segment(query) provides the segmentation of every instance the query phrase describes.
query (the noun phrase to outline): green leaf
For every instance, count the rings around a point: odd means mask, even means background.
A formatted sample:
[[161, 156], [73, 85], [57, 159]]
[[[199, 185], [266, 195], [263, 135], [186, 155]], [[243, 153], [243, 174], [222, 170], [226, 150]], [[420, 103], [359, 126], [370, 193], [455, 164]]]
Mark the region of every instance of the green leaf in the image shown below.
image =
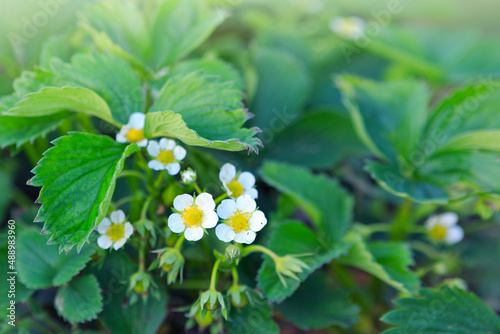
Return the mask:
[[275, 334], [279, 333], [279, 327], [272, 319], [273, 314], [267, 301], [257, 296], [252, 296], [252, 303], [248, 303], [245, 307], [241, 308], [232, 307], [229, 316], [229, 321], [224, 324], [228, 331], [233, 334], [250, 333], [254, 333], [257, 327], [260, 334]]
[[327, 243], [332, 243], [339, 242], [342, 238], [347, 230], [352, 219], [353, 199], [340, 187], [336, 181], [324, 175], [315, 175], [305, 168], [292, 166], [287, 164], [274, 162], [265, 162], [259, 173], [265, 182], [274, 187], [283, 193], [294, 197], [309, 215], [320, 232], [320, 238], [324, 239]]
[[358, 232], [352, 230], [346, 237], [345, 241], [349, 243], [351, 247], [346, 255], [339, 258], [339, 262], [348, 265], [361, 269], [375, 276], [388, 284], [405, 293], [414, 293], [419, 287], [419, 281], [416, 275], [407, 268], [414, 264], [411, 251], [405, 244], [397, 242], [376, 242], [366, 243]]
[[[54, 59], [51, 63], [50, 67], [52, 72], [68, 81], [68, 85], [73, 86], [81, 86], [90, 89], [99, 95], [108, 105], [114, 120], [121, 124], [127, 124], [132, 113], [143, 111], [143, 105], [141, 83], [138, 76], [127, 62], [119, 57], [106, 54], [101, 54], [93, 53], [91, 54], [79, 54], [73, 57], [70, 64], [64, 63], [58, 59]], [[111, 123], [116, 123], [106, 117], [104, 119]], [[96, 116], [101, 117], [99, 112]]]
[[[14, 107], [7, 111], [4, 115], [21, 117], [21, 121], [27, 117], [32, 117], [35, 125], [39, 120], [40, 116], [46, 116], [58, 114], [64, 111], [73, 111], [80, 112], [99, 117], [115, 125], [116, 123], [113, 118], [110, 110], [106, 102], [97, 94], [91, 90], [80, 87], [67, 87], [59, 88], [47, 87], [38, 92], [29, 94], [22, 100], [17, 103]], [[60, 114], [57, 118], [62, 118]]]
[[333, 290], [328, 283], [328, 277], [320, 272], [316, 272], [307, 279], [292, 296], [281, 303], [276, 305], [276, 310], [293, 323], [303, 330], [308, 330], [326, 328], [333, 325], [338, 325], [345, 328], [352, 327], [358, 320], [359, 307], [352, 303], [346, 291], [340, 290]]
[[47, 237], [33, 230], [25, 230], [18, 235], [17, 246], [17, 268], [20, 281], [28, 287], [32, 289], [40, 289], [55, 286], [59, 286], [70, 281], [72, 277], [79, 273], [84, 267], [89, 260], [94, 251], [94, 246], [85, 248], [79, 254], [75, 251], [71, 251], [66, 254], [59, 253], [58, 248], [54, 246], [47, 246]]
[[271, 143], [266, 146], [262, 153], [263, 157], [275, 160], [304, 166], [312, 168], [327, 168], [337, 163], [345, 157], [353, 155], [361, 155], [367, 151], [356, 136], [353, 129], [350, 118], [337, 112], [329, 111], [321, 111], [309, 112], [297, 119], [276, 136]]
[[304, 65], [298, 60], [288, 53], [282, 51], [270, 49], [263, 49], [258, 52], [255, 63], [258, 79], [258, 84], [256, 92], [251, 101], [250, 106], [250, 110], [256, 115], [252, 122], [266, 132], [272, 133], [281, 131], [284, 127], [288, 125], [298, 116], [308, 99], [311, 89], [311, 80], [310, 75]]
[[55, 146], [44, 153], [44, 157], [33, 170], [34, 176], [30, 181], [30, 185], [42, 187], [38, 200], [42, 205], [35, 221], [40, 222], [45, 221], [44, 232], [52, 235], [49, 242], [55, 244], [60, 243], [62, 248], [68, 250], [78, 243], [78, 251], [88, 241], [88, 237], [105, 215], [113, 194], [117, 176], [123, 168], [124, 159], [140, 149], [136, 144], [126, 145], [117, 143], [109, 137], [73, 132], [68, 136], [60, 137], [54, 141]]
[[262, 290], [265, 297], [271, 301], [280, 301], [292, 295], [297, 289], [302, 282], [306, 280], [308, 276], [323, 265], [340, 256], [346, 249], [347, 244], [341, 243], [332, 245], [327, 248], [320, 242], [314, 232], [300, 222], [287, 222], [279, 225], [272, 233], [268, 243], [267, 247], [280, 256], [300, 254], [309, 254], [306, 256], [301, 256], [300, 260], [307, 264], [309, 268], [298, 274], [299, 281], [289, 277], [285, 277], [287, 287], [284, 287], [277, 274], [274, 261], [266, 255], [264, 255], [264, 260], [258, 274], [258, 287]]
[[207, 2], [203, 0], [172, 0], [163, 2], [157, 10], [157, 14], [152, 27], [151, 44], [154, 67], [157, 69], [168, 65], [179, 59], [184, 57], [196, 48], [211, 35], [215, 29], [227, 16], [224, 11], [216, 11], [212, 10], [207, 6]]
[[384, 332], [387, 334], [414, 334], [421, 333], [450, 334], [454, 333], [459, 334], [471, 333], [478, 334], [489, 334], [500, 333], [500, 318], [491, 310], [480, 301], [478, 297], [459, 288], [443, 286], [439, 290], [421, 289], [419, 297], [411, 298], [400, 298], [394, 302], [399, 308], [390, 312], [383, 316], [381, 320], [386, 323], [398, 326], [397, 328], [390, 329]]
[[248, 113], [242, 109], [241, 98], [241, 92], [233, 88], [230, 82], [222, 83], [216, 77], [203, 75], [200, 71], [186, 75], [180, 75], [168, 80], [160, 92], [158, 98], [146, 116], [145, 133], [147, 137], [169, 136], [177, 138], [189, 145], [217, 148], [233, 151], [247, 149], [257, 151], [261, 141], [253, 136], [259, 131], [255, 128], [248, 129], [241, 127], [249, 117]]
[[66, 285], [58, 289], [54, 302], [55, 307], [59, 315], [69, 322], [73, 323], [78, 322], [85, 322], [95, 318], [102, 308], [102, 299], [100, 287], [96, 279], [93, 275], [86, 275], [72, 280]]

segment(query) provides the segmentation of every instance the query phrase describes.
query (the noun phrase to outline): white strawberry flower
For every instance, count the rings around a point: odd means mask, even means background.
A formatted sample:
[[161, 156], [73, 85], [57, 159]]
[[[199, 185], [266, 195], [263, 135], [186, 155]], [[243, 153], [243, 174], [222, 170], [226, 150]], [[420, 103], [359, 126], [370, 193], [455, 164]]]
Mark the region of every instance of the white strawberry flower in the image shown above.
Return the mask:
[[119, 132], [116, 136], [116, 141], [120, 143], [136, 143], [140, 147], [146, 147], [148, 143], [148, 139], [146, 139], [144, 133], [145, 119], [146, 115], [140, 112], [136, 112], [130, 115], [129, 121], [127, 125], [122, 126]]
[[110, 219], [104, 218], [98, 226], [97, 225], [97, 230], [101, 235], [97, 240], [98, 245], [103, 249], [109, 249], [112, 245], [115, 250], [117, 250], [122, 247], [126, 242], [133, 232], [133, 228], [130, 222], [125, 222], [126, 218], [125, 214], [122, 210], [118, 210], [110, 213]]
[[228, 242], [235, 241], [239, 243], [251, 244], [256, 239], [256, 232], [260, 231], [267, 223], [267, 219], [262, 211], [256, 209], [256, 202], [248, 194], [242, 196], [235, 200], [231, 199], [223, 200], [217, 208], [217, 213], [223, 222], [216, 227], [216, 235], [221, 241]]
[[456, 213], [449, 212], [441, 214], [432, 216], [428, 218], [425, 224], [430, 236], [433, 240], [441, 242], [445, 242], [449, 244], [454, 244], [459, 242], [463, 239], [464, 233], [463, 229], [457, 224], [458, 220], [458, 216]]
[[174, 208], [176, 212], [170, 215], [168, 219], [168, 227], [175, 233], [180, 233], [184, 232], [184, 235], [187, 240], [194, 241], [200, 240], [204, 233], [204, 229], [214, 228], [218, 221], [218, 217], [215, 211], [215, 203], [211, 195], [207, 193], [202, 193], [195, 198], [188, 194], [183, 194], [176, 197], [173, 202]]
[[186, 150], [182, 146], [176, 145], [175, 141], [167, 138], [162, 138], [159, 142], [151, 140], [147, 148], [148, 154], [156, 159], [149, 161], [148, 167], [154, 170], [167, 170], [170, 175], [175, 175], [179, 173], [181, 167], [179, 162], [185, 158], [186, 154]]
[[365, 21], [358, 17], [336, 17], [331, 20], [329, 24], [331, 30], [335, 33], [344, 38], [353, 40], [361, 38], [364, 34], [365, 26]]
[[253, 174], [249, 172], [243, 172], [238, 174], [235, 166], [229, 163], [227, 163], [222, 166], [219, 176], [219, 178], [222, 183], [224, 188], [229, 196], [235, 199], [243, 195], [248, 195], [255, 200], [258, 196], [258, 192], [255, 188], [255, 184], [256, 180]]

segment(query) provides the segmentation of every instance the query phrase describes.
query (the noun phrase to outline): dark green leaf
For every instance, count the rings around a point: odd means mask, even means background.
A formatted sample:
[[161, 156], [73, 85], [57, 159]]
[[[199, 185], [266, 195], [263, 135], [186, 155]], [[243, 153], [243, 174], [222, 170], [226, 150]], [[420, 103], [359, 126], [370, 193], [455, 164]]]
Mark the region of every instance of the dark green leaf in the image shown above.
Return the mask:
[[279, 333], [279, 327], [272, 319], [273, 314], [267, 301], [256, 296], [252, 298], [253, 304], [249, 303], [244, 308], [237, 308], [233, 307], [229, 315], [229, 321], [225, 324], [230, 333], [235, 334], [250, 333], [254, 333], [258, 327], [258, 333], [263, 334], [275, 334]]

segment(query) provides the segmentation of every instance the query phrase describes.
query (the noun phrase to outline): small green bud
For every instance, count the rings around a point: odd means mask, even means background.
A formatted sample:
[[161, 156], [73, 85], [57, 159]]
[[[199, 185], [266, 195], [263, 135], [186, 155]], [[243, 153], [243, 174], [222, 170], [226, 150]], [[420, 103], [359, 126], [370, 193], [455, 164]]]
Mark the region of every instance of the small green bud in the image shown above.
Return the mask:
[[298, 281], [300, 280], [297, 275], [303, 272], [303, 269], [309, 269], [308, 265], [302, 261], [292, 255], [285, 255], [287, 256], [279, 257], [274, 259], [277, 273], [283, 285], [287, 287], [286, 281], [283, 276], [292, 278]]
[[159, 264], [163, 271], [168, 273], [167, 278], [167, 283], [171, 284], [177, 281], [179, 274], [181, 275], [181, 282], [182, 280], [182, 273], [185, 261], [180, 251], [176, 248], [171, 247], [168, 248], [161, 254]]
[[230, 263], [232, 263], [234, 260], [237, 264], [238, 263], [241, 252], [241, 249], [239, 245], [231, 244], [227, 246], [225, 250], [225, 254], [226, 260]]
[[189, 168], [186, 170], [181, 172], [181, 182], [186, 185], [189, 185], [194, 183], [197, 179], [197, 174], [193, 169]]
[[246, 292], [248, 287], [237, 285], [231, 287], [228, 291], [232, 305], [238, 308], [242, 308], [248, 304], [248, 298]]

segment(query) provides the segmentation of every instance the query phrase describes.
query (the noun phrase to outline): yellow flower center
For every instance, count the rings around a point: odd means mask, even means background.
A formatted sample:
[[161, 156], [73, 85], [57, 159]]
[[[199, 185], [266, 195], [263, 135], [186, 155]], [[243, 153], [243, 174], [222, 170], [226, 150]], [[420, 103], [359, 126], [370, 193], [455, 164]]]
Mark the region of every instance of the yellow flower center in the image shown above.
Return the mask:
[[231, 196], [236, 198], [240, 197], [243, 193], [244, 190], [242, 184], [235, 180], [234, 180], [227, 184], [227, 188], [231, 191]]
[[432, 238], [436, 240], [441, 241], [445, 240], [447, 232], [447, 228], [441, 225], [437, 224], [430, 230], [430, 232], [429, 233]]
[[236, 211], [238, 212], [229, 219], [230, 220], [229, 225], [234, 229], [235, 233], [239, 233], [243, 231], [249, 230], [249, 220], [252, 214], [248, 213], [243, 213], [239, 211]]
[[162, 164], [167, 165], [173, 162], [174, 160], [174, 156], [172, 151], [166, 150], [165, 151], [161, 151], [158, 156], [158, 162], [159, 160]]
[[138, 142], [144, 139], [145, 139], [144, 133], [143, 130], [131, 129], [130, 129], [126, 136], [126, 137], [128, 141], [133, 143]]
[[125, 229], [123, 224], [111, 224], [111, 225], [107, 232], [108, 237], [114, 242], [115, 242], [121, 239], [125, 236]]
[[190, 208], [186, 210], [185, 210], [182, 216], [186, 227], [191, 227], [200, 226], [202, 221], [203, 216], [203, 212], [195, 206], [194, 206]]
[[361, 28], [358, 21], [356, 19], [350, 18], [346, 18], [344, 21], [343, 25], [341, 27], [341, 34], [346, 35], [350, 35], [354, 33], [358, 33], [358, 30], [359, 32]]

